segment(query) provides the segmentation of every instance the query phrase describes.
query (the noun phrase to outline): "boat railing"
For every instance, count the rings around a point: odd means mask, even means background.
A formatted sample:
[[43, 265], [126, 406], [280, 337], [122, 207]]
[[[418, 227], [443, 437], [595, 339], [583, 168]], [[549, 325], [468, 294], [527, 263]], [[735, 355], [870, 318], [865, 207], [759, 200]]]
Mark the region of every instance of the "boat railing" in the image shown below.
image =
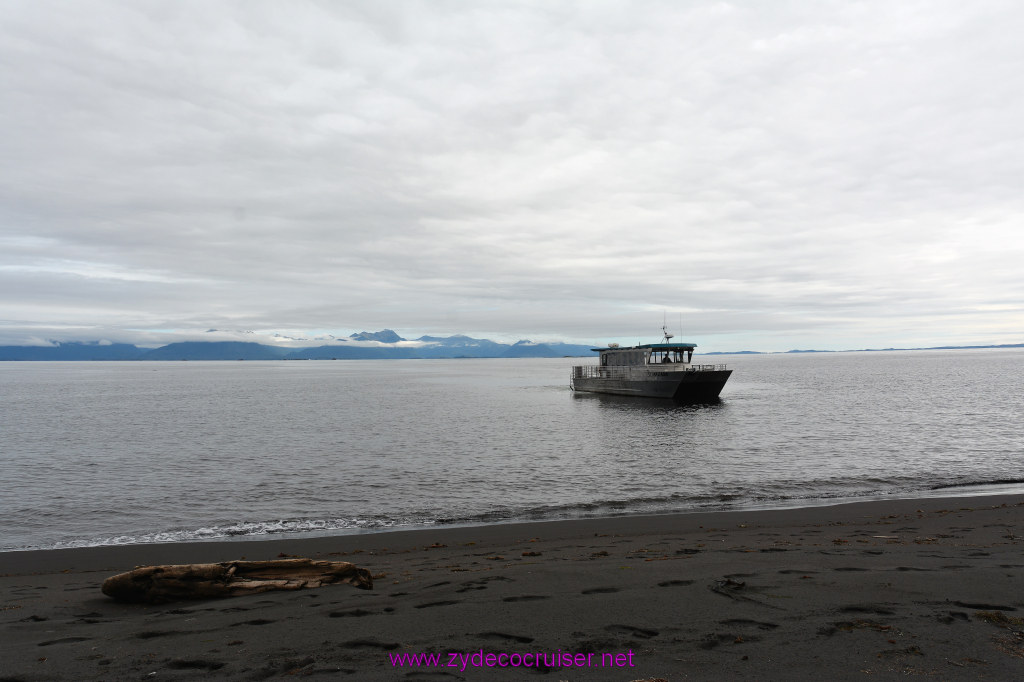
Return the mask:
[[653, 373], [701, 372], [710, 371], [727, 371], [727, 364], [694, 364], [685, 368], [673, 367], [660, 367], [656, 365], [629, 365], [617, 366], [585, 365], [572, 367], [572, 378], [591, 378], [628, 379], [643, 376], [648, 376]]

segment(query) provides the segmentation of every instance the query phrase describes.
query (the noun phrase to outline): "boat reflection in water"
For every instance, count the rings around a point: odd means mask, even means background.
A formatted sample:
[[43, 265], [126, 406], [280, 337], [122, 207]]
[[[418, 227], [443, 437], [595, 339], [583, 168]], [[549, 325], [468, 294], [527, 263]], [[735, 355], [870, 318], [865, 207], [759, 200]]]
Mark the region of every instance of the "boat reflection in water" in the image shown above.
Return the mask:
[[691, 363], [696, 344], [672, 342], [673, 335], [663, 328], [664, 336], [662, 343], [646, 344], [625, 348], [611, 343], [608, 348], [594, 349], [599, 355], [598, 364], [574, 366], [571, 372], [570, 387], [576, 391], [651, 398], [671, 399], [679, 402], [694, 403], [716, 402], [732, 371], [724, 365]]

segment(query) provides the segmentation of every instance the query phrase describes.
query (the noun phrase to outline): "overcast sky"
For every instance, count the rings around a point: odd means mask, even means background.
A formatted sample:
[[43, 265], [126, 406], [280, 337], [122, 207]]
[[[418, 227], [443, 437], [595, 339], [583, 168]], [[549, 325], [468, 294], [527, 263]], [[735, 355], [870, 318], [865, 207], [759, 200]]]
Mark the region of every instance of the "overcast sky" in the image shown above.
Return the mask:
[[594, 343], [656, 341], [663, 321], [704, 350], [781, 350], [1024, 342], [1024, 4], [1010, 0], [765, 2], [394, 0], [241, 2], [4, 0], [0, 25], [0, 345], [75, 339], [157, 343], [204, 336], [206, 329], [306, 336], [393, 328], [405, 337], [465, 333], [507, 342], [523, 338]]

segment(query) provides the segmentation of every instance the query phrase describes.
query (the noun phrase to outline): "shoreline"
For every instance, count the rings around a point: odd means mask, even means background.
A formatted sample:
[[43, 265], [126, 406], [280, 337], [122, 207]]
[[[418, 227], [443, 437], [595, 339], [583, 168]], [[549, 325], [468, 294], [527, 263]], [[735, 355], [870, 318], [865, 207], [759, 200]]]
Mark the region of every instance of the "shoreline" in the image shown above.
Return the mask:
[[[381, 534], [427, 532], [449, 529], [472, 528], [489, 528], [493, 526], [568, 523], [587, 521], [606, 521], [614, 519], [642, 519], [666, 516], [687, 516], [697, 514], [719, 514], [786, 511], [829, 508], [853, 504], [859, 504], [922, 500], [940, 500], [958, 498], [990, 498], [1024, 496], [1024, 481], [1003, 481], [990, 484], [970, 484], [967, 491], [960, 495], [959, 486], [940, 490], [956, 490], [957, 494], [922, 494], [937, 491], [931, 490], [877, 496], [803, 499], [791, 505], [768, 505], [752, 504], [725, 509], [691, 509], [651, 512], [629, 512], [604, 516], [544, 519], [512, 519], [499, 521], [463, 522], [438, 522], [432, 525], [416, 525], [376, 528], [345, 528], [214, 537], [177, 540], [102, 544], [67, 547], [45, 547], [0, 549], [0, 561], [6, 554], [32, 552], [48, 552], [121, 547], [143, 547], [147, 546], [286, 541], [290, 542], [319, 539]], [[987, 487], [992, 492], [984, 492]]]
[[[892, 677], [926, 673], [945, 679], [1006, 679], [1019, 672], [1024, 653], [1024, 494], [874, 500], [785, 509], [736, 510], [439, 527], [352, 534], [0, 552], [0, 647], [7, 680], [86, 679], [194, 678], [261, 679], [302, 675], [391, 680], [413, 672], [422, 679], [534, 680], [539, 670], [522, 667], [393, 668], [389, 655], [429, 652], [489, 653], [539, 651], [633, 655], [628, 665], [604, 667], [554, 666], [552, 680], [786, 679]], [[98, 591], [104, 578], [143, 565], [274, 559], [284, 555], [352, 562], [375, 575], [372, 592], [346, 586], [149, 606], [117, 603]]]
[[[285, 533], [277, 535], [222, 537], [181, 541], [101, 545], [61, 548], [0, 550], [0, 567], [5, 565], [5, 558], [14, 555], [39, 555], [26, 558], [24, 565], [41, 566], [53, 559], [64, 562], [81, 554], [84, 570], [99, 570], [102, 555], [109, 552], [113, 558], [122, 555], [163, 557], [170, 555], [192, 556], [210, 554], [230, 554], [233, 547], [239, 548], [238, 555], [263, 555], [289, 549], [323, 554], [329, 547], [342, 546], [348, 551], [369, 551], [412, 541], [418, 535], [488, 536], [501, 542], [525, 535], [535, 536], [538, 529], [550, 529], [560, 536], [582, 535], [591, 532], [631, 533], [644, 528], [643, 534], [666, 532], [668, 528], [690, 528], [694, 526], [730, 524], [729, 517], [751, 515], [779, 516], [778, 522], [805, 522], [804, 515], [813, 514], [819, 518], [846, 518], [861, 506], [886, 505], [905, 514], [910, 507], [918, 509], [924, 501], [945, 502], [945, 507], [963, 500], [977, 506], [990, 498], [993, 504], [1024, 502], [1024, 493], [995, 493], [991, 494], [942, 497], [900, 497], [839, 502], [797, 507], [757, 507], [738, 509], [689, 511], [564, 519], [550, 519], [469, 524], [451, 524], [337, 533]], [[22, 566], [24, 562], [14, 559], [12, 565]], [[834, 510], [838, 514], [820, 513], [827, 510]], [[217, 549], [204, 550], [209, 545]]]

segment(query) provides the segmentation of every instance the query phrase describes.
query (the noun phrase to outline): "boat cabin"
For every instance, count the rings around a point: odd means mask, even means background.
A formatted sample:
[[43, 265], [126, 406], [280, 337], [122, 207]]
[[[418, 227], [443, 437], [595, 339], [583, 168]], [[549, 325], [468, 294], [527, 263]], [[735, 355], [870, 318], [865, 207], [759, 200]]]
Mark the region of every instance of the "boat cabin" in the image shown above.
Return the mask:
[[696, 344], [684, 343], [659, 343], [657, 344], [647, 344], [626, 348], [621, 348], [616, 345], [611, 345], [607, 348], [591, 349], [600, 353], [599, 366], [641, 366], [674, 365], [689, 366]]

